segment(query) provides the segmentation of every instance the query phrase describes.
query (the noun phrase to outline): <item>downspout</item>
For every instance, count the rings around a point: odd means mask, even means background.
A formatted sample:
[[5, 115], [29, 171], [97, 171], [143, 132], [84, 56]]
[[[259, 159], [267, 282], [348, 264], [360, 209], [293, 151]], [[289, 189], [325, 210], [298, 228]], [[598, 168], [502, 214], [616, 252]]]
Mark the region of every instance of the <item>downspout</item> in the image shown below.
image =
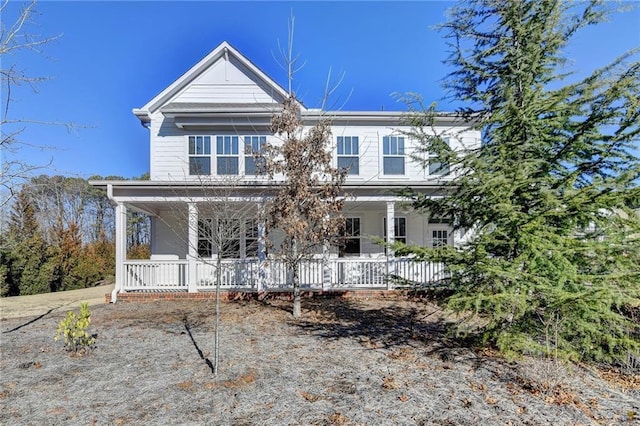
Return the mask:
[[[121, 288], [120, 287], [121, 283], [116, 280], [114, 281], [116, 281], [114, 289], [111, 293], [111, 303], [115, 304], [117, 301], [117, 294], [120, 290]], [[107, 196], [110, 200], [115, 202], [114, 198], [113, 197], [113, 188], [112, 184], [107, 184]], [[116, 237], [117, 239], [117, 234]]]

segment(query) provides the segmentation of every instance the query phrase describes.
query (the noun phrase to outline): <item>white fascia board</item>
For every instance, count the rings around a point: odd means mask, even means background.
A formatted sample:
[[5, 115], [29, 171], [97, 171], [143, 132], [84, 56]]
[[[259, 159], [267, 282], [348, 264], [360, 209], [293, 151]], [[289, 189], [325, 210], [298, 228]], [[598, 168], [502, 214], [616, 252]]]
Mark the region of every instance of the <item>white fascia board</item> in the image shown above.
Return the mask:
[[[136, 111], [144, 112], [151, 114], [158, 110], [164, 104], [198, 76], [208, 69], [212, 64], [221, 58], [227, 53], [232, 55], [252, 72], [278, 93], [285, 98], [289, 96], [285, 89], [272, 79], [226, 41], [223, 42], [196, 64], [141, 108]], [[300, 105], [301, 109], [305, 109], [303, 105]], [[134, 112], [138, 117], [140, 116]]]
[[144, 124], [145, 123], [150, 123], [151, 121], [151, 117], [148, 111], [142, 109], [136, 108], [135, 107], [132, 111], [135, 116]]
[[[411, 117], [410, 112], [406, 111], [332, 111], [308, 110], [301, 113], [303, 121], [308, 122], [312, 122], [325, 118], [334, 123], [340, 122], [363, 123], [380, 123], [390, 125], [407, 125], [407, 119]], [[441, 112], [436, 114], [435, 125], [440, 125], [471, 126], [473, 123], [464, 119], [460, 114], [449, 112]]]

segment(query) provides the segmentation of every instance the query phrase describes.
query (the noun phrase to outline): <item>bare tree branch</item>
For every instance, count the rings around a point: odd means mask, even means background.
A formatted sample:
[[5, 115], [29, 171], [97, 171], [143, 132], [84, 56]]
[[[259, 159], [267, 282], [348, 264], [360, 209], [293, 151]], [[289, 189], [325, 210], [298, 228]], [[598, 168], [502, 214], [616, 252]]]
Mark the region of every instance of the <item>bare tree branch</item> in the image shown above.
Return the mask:
[[48, 167], [51, 163], [33, 165], [18, 157], [20, 148], [31, 147], [46, 149], [51, 148], [24, 140], [20, 137], [28, 126], [38, 125], [55, 126], [64, 126], [70, 133], [81, 127], [73, 123], [68, 123], [35, 118], [16, 117], [12, 115], [11, 105], [16, 100], [15, 95], [18, 89], [26, 87], [34, 93], [38, 93], [38, 84], [49, 79], [49, 77], [35, 76], [29, 75], [12, 60], [13, 55], [26, 51], [31, 51], [37, 54], [42, 54], [42, 47], [58, 39], [62, 35], [44, 36], [30, 32], [30, 25], [34, 25], [33, 18], [37, 14], [36, 9], [37, 2], [34, 0], [23, 5], [13, 23], [7, 26], [6, 21], [9, 14], [9, 0], [1, 0], [0, 13], [5, 19], [0, 20], [0, 83], [2, 87], [0, 104], [2, 108], [0, 116], [0, 184], [0, 206], [6, 205], [13, 196], [17, 189], [34, 171]]

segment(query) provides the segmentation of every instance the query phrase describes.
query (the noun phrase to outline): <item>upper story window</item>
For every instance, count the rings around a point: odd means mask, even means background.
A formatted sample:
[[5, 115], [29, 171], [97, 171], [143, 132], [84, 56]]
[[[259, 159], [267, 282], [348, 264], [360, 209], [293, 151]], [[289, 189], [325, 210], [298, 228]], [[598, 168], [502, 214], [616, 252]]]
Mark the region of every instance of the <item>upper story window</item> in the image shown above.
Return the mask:
[[[429, 154], [429, 160], [428, 171], [429, 175], [449, 175], [449, 164], [445, 162], [436, 161], [437, 157], [438, 156]], [[444, 141], [447, 146], [451, 146], [449, 138], [445, 138]]]
[[383, 175], [405, 175], [405, 138], [402, 136], [385, 136], [383, 139]]
[[211, 172], [211, 136], [189, 136], [188, 140], [189, 146], [188, 145], [189, 155], [189, 175], [209, 175]]
[[345, 220], [345, 228], [344, 230], [342, 244], [339, 249], [339, 256], [342, 257], [346, 255], [360, 255], [360, 239], [361, 233], [360, 222], [360, 218], [354, 217], [347, 217]]
[[239, 136], [216, 136], [216, 157], [217, 164], [216, 173], [219, 175], [239, 175], [239, 152], [238, 148]]
[[359, 140], [358, 136], [337, 136], [337, 163], [338, 169], [344, 169], [348, 175], [359, 175]]
[[265, 173], [264, 162], [264, 158], [262, 157], [264, 145], [266, 144], [266, 136], [245, 136], [244, 139], [245, 148], [244, 152], [245, 156], [244, 160], [245, 172], [246, 175], [257, 175]]

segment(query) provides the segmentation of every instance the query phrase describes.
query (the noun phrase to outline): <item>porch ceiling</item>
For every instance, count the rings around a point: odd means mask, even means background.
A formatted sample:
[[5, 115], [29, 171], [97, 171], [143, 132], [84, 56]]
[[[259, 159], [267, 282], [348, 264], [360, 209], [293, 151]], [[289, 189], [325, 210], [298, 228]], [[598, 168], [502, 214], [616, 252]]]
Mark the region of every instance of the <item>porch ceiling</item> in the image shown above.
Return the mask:
[[[256, 203], [265, 202], [274, 195], [277, 185], [266, 180], [254, 181], [217, 181], [213, 179], [208, 182], [181, 182], [143, 181], [90, 181], [92, 185], [106, 190], [110, 199], [116, 202], [124, 203], [133, 209], [152, 215], [157, 215], [158, 211], [164, 208], [176, 206], [191, 202], [198, 203], [215, 201], [216, 199], [226, 202], [249, 202]], [[399, 182], [378, 181], [365, 184], [347, 184], [343, 186], [345, 192], [347, 207], [367, 203], [367, 207], [384, 207], [386, 202], [404, 202], [408, 199], [396, 195], [396, 191], [406, 187]], [[423, 183], [416, 185], [411, 185], [413, 189], [433, 197], [440, 197], [445, 195], [445, 190], [440, 183]]]

